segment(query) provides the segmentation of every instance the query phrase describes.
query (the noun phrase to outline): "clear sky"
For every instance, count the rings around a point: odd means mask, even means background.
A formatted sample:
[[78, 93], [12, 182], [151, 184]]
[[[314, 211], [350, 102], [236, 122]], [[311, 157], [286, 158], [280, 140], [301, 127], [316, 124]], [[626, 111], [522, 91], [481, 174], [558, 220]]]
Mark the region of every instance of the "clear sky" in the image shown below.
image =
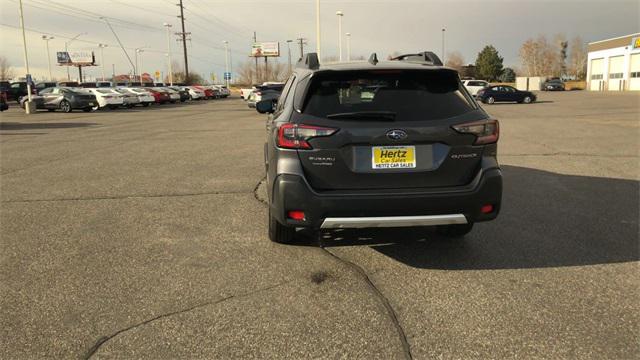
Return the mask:
[[[373, 51], [383, 58], [394, 51], [412, 52], [430, 49], [441, 54], [441, 28], [446, 28], [445, 52], [459, 51], [468, 63], [474, 62], [477, 54], [486, 44], [494, 45], [505, 59], [505, 65], [519, 65], [518, 48], [528, 38], [543, 34], [551, 38], [557, 33], [563, 33], [569, 38], [578, 35], [588, 42], [635, 33], [640, 30], [640, 2], [636, 0], [562, 1], [501, 0], [463, 1], [321, 0], [321, 41], [323, 56], [337, 55], [338, 38], [336, 10], [343, 10], [343, 33], [351, 32], [352, 54], [368, 56]], [[42, 34], [55, 36], [50, 42], [51, 60], [55, 63], [55, 52], [64, 49], [64, 43], [79, 33], [86, 33], [70, 44], [70, 50], [94, 50], [99, 61], [98, 43], [109, 44], [104, 53], [108, 76], [113, 64], [117, 73], [128, 73], [131, 69], [113, 34], [99, 16], [109, 17], [117, 34], [133, 59], [133, 48], [146, 47], [140, 58], [144, 72], [166, 71], [167, 40], [164, 21], [174, 25], [172, 32], [178, 31], [177, 0], [23, 0], [27, 33], [27, 46], [32, 74], [38, 77], [46, 76], [47, 61], [45, 43], [41, 38]], [[308, 50], [315, 49], [315, 0], [183, 0], [186, 10], [185, 14], [187, 31], [192, 33], [190, 68], [208, 78], [212, 71], [220, 76], [225, 67], [223, 40], [229, 41], [233, 66], [247, 59], [255, 29], [259, 41], [281, 41], [282, 62], [287, 63], [286, 40], [305, 36]], [[23, 73], [22, 37], [19, 29], [18, 0], [0, 0], [0, 46], [2, 54], [10, 61], [19, 76]], [[182, 62], [181, 45], [172, 37], [173, 59]], [[54, 64], [54, 77], [61, 77], [67, 72]], [[100, 66], [88, 70], [89, 76], [100, 76]], [[292, 54], [297, 58], [298, 48], [292, 45]]]

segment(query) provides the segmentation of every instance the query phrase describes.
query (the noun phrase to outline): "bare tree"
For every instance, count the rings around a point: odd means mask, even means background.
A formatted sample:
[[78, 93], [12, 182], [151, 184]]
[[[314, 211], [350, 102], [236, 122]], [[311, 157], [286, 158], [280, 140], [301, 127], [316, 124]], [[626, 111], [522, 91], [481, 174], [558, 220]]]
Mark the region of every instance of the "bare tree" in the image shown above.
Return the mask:
[[464, 65], [464, 59], [462, 55], [457, 51], [452, 51], [454, 52], [449, 52], [447, 55], [447, 59], [445, 64], [446, 66], [457, 70], [457, 71], [461, 71]]
[[569, 73], [573, 75], [578, 79], [584, 79], [586, 75], [587, 59], [587, 50], [585, 44], [582, 39], [578, 35], [571, 40], [569, 47], [568, 65], [568, 69]]
[[[527, 39], [520, 48], [519, 55], [521, 60], [523, 73], [527, 76], [550, 76], [548, 75], [561, 76], [563, 66], [562, 53], [562, 45], [567, 42], [563, 40], [563, 36], [559, 34], [556, 38], [561, 40], [554, 44], [550, 43], [544, 35], [540, 35], [535, 39]], [[566, 52], [566, 47], [564, 51]]]
[[288, 69], [288, 65], [280, 63], [277, 61], [272, 61], [266, 64], [260, 59], [258, 63], [257, 72], [254, 60], [251, 59], [241, 63], [235, 68], [238, 74], [237, 84], [251, 84], [269, 81], [285, 81], [289, 75]]
[[14, 77], [14, 73], [12, 67], [8, 61], [5, 56], [0, 56], [0, 79], [5, 80], [6, 80], [10, 79]]

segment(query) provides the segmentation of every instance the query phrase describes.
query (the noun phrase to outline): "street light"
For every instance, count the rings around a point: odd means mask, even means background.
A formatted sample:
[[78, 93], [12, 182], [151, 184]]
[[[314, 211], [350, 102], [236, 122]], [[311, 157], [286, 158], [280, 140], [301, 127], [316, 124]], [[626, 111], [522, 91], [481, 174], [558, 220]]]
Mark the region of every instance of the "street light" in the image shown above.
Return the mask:
[[[136, 75], [138, 76], [140, 84], [141, 82], [142, 84], [142, 75], [141, 71], [138, 66], [138, 54], [140, 54], [144, 52], [144, 50], [143, 49], [147, 47], [143, 47], [141, 48], [136, 48], [135, 51], [135, 58], [136, 70], [134, 76], [134, 80], [136, 79]], [[140, 67], [142, 67], [142, 55], [140, 55]]]
[[344, 15], [345, 14], [341, 11], [339, 10], [335, 12], [338, 17], [338, 37], [339, 57], [339, 61], [342, 61], [342, 19]]
[[320, 26], [320, 0], [316, 0], [316, 50], [318, 59], [321, 61], [321, 48], [320, 41], [321, 43]]
[[[89, 33], [85, 32], [83, 32], [78, 34], [65, 43], [65, 52], [68, 52], [68, 45], [70, 44], [79, 37], [83, 35], [87, 35]], [[67, 80], [71, 81], [70, 80], [70, 78], [69, 65], [67, 65]]]
[[227, 75], [229, 72], [229, 58], [228, 56], [229, 52], [228, 45], [228, 41], [224, 40], [226, 41], [223, 41], [225, 48], [225, 71], [224, 78], [227, 89], [229, 86], [229, 79]]
[[344, 35], [346, 35], [347, 41], [347, 61], [351, 61], [351, 33], [348, 32]]
[[172, 68], [171, 47], [171, 40], [170, 29], [172, 25], [166, 22], [162, 24], [165, 26], [167, 30], [167, 50], [169, 77], [169, 81], [171, 86], [173, 86], [173, 77]]
[[105, 68], [104, 55], [103, 51], [105, 47], [108, 47], [108, 45], [99, 43], [98, 46], [100, 48], [101, 58], [102, 81], [105, 81]]
[[288, 65], [289, 73], [293, 72], [292, 71], [292, 63], [291, 52], [290, 45], [293, 40], [286, 40], [288, 49]]
[[52, 78], [51, 61], [49, 47], [49, 41], [53, 39], [54, 39], [54, 37], [46, 35], [42, 35], [42, 40], [44, 40], [46, 44], [47, 58], [48, 62], [48, 66], [49, 80], [51, 81], [54, 79]]

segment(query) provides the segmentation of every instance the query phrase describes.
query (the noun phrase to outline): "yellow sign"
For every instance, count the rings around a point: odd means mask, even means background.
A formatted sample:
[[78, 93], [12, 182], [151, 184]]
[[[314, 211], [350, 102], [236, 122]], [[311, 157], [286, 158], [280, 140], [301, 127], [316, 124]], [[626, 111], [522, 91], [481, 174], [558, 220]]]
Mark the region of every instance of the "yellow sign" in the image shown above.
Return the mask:
[[373, 169], [382, 169], [405, 168], [416, 168], [415, 146], [377, 146], [372, 148], [372, 165]]
[[640, 37], [636, 37], [632, 39], [632, 47], [633, 49], [640, 48]]

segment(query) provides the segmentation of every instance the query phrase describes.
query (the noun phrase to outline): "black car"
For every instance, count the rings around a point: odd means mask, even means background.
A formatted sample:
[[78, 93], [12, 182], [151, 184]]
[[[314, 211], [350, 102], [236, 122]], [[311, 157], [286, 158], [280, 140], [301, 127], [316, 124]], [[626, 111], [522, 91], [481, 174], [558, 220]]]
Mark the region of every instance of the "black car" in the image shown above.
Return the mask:
[[492, 104], [496, 102], [506, 102], [529, 103], [535, 102], [537, 98], [532, 92], [518, 90], [512, 86], [502, 85], [496, 85], [498, 86], [493, 86], [482, 89], [477, 92], [476, 98], [486, 104]]
[[546, 81], [545, 81], [542, 86], [542, 90], [545, 91], [564, 91], [565, 89], [565, 84], [559, 79], [551, 79]]
[[44, 100], [43, 108], [53, 111], [57, 109], [67, 113], [71, 112], [75, 109], [80, 109], [86, 112], [92, 111], [92, 108], [98, 106], [96, 96], [81, 88], [53, 87], [55, 88], [48, 88], [40, 91], [40, 95]]
[[496, 158], [500, 124], [484, 111], [465, 90], [456, 71], [442, 66], [440, 59], [431, 52], [423, 52], [424, 61], [410, 57], [380, 63], [374, 53], [368, 62], [320, 65], [316, 53], [311, 53], [299, 62], [277, 100], [263, 100], [257, 103], [257, 111], [268, 113], [265, 148], [266, 180], [269, 207], [269, 236], [272, 241], [286, 243], [295, 241], [296, 228], [325, 229], [420, 226], [437, 226], [437, 231], [445, 236], [460, 237], [469, 232], [475, 222], [494, 220], [500, 211], [502, 188], [502, 174]]
[[190, 95], [188, 90], [184, 88], [177, 86], [169, 86], [167, 87], [175, 91], [177, 91], [180, 95], [180, 102], [184, 102], [190, 99]]
[[[27, 85], [26, 81], [17, 81], [11, 83], [9, 88], [7, 92], [7, 100], [13, 100], [19, 102], [20, 98], [27, 95]], [[32, 88], [32, 93], [35, 94], [36, 90]]]

